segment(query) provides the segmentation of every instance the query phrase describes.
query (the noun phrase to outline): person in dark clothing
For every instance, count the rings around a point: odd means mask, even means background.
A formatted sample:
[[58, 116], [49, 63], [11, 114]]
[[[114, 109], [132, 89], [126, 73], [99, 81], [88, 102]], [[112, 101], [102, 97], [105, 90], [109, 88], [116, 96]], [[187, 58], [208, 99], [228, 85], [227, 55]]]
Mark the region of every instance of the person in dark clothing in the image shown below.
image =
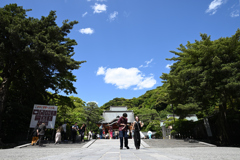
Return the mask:
[[66, 138], [67, 126], [67, 122], [64, 122], [64, 124], [62, 124], [63, 131], [62, 129], [61, 134], [61, 140], [64, 141], [68, 138]]
[[99, 131], [100, 139], [102, 139], [103, 133], [103, 128], [102, 123], [100, 127], [99, 126]]
[[76, 141], [77, 130], [78, 132], [79, 130], [79, 129], [77, 125], [77, 121], [75, 124], [75, 125], [72, 126], [72, 142], [75, 143]]
[[124, 139], [125, 146], [128, 150], [129, 149], [128, 142], [127, 127], [127, 123], [128, 119], [127, 118], [127, 114], [125, 113], [123, 113], [123, 116], [119, 118], [118, 123], [117, 123], [119, 127], [119, 131], [120, 143], [120, 149], [123, 149], [123, 137]]
[[138, 115], [137, 117], [136, 115], [135, 120], [133, 124], [134, 136], [134, 142], [136, 149], [140, 149], [141, 142], [141, 138], [140, 133], [142, 126], [143, 128], [144, 123], [143, 123], [140, 121]]
[[109, 138], [108, 137], [108, 129], [106, 127], [105, 132], [105, 139]]
[[33, 146], [35, 143], [35, 146], [39, 138], [38, 137], [39, 124], [38, 122], [32, 133], [32, 140], [31, 145]]
[[80, 141], [80, 142], [84, 141], [84, 135], [86, 128], [86, 124], [84, 123], [81, 127], [79, 131], [80, 136], [81, 134]]
[[46, 127], [45, 123], [42, 123], [39, 127], [39, 147], [42, 147], [43, 146], [42, 142], [44, 135], [45, 135]]

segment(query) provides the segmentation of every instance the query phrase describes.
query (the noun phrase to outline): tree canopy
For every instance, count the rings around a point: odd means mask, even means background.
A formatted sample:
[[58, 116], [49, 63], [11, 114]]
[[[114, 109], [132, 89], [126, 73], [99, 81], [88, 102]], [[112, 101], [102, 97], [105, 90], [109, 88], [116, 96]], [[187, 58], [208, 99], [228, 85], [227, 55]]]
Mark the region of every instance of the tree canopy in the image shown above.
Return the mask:
[[[27, 108], [32, 108], [34, 103], [48, 103], [50, 99], [56, 98], [58, 93], [63, 92], [66, 94], [77, 93], [73, 84], [76, 80], [76, 76], [73, 75], [72, 71], [78, 69], [84, 61], [77, 61], [73, 59], [74, 51], [74, 45], [77, 45], [76, 41], [67, 37], [74, 25], [78, 23], [77, 21], [68, 22], [66, 19], [60, 27], [55, 22], [57, 17], [55, 11], [50, 11], [49, 15], [45, 17], [43, 16], [39, 19], [32, 17], [28, 17], [26, 13], [31, 10], [24, 9], [16, 4], [10, 4], [0, 9], [0, 133], [3, 133], [2, 128], [2, 119], [5, 115], [4, 114], [11, 108], [15, 109], [20, 106], [27, 106]], [[54, 94], [49, 94], [48, 89], [52, 90]]]
[[182, 116], [182, 118], [187, 114], [201, 112], [203, 116], [208, 116], [212, 114], [216, 108], [219, 113], [219, 120], [221, 123], [222, 136], [225, 141], [229, 141], [227, 119], [227, 115], [226, 113], [227, 109], [239, 110], [240, 80], [240, 41], [240, 31], [239, 28], [233, 37], [220, 38], [213, 41], [205, 34], [201, 34], [201, 41], [197, 40], [193, 43], [188, 42], [186, 46], [181, 45], [178, 49], [181, 52], [171, 51], [177, 56], [167, 60], [176, 61], [171, 67], [171, 70], [169, 74], [164, 74], [160, 77], [164, 80], [164, 83], [169, 84], [167, 91], [169, 95], [169, 103], [173, 104], [177, 114]]

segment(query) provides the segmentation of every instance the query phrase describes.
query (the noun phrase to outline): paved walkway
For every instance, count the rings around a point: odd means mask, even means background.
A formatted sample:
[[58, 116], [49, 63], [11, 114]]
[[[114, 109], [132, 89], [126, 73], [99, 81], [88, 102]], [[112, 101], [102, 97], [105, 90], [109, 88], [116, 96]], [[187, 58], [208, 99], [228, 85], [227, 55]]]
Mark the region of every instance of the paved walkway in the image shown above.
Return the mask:
[[181, 139], [144, 139], [144, 143], [145, 142], [150, 146], [152, 147], [150, 148], [189, 148], [200, 147], [215, 146], [213, 145], [206, 145], [206, 143], [190, 143], [187, 141], [185, 141]]
[[[223, 159], [228, 160], [239, 160], [240, 154], [240, 148], [214, 147], [203, 146], [199, 147], [195, 147], [187, 146], [189, 147], [165, 148], [150, 148], [142, 146], [140, 150], [136, 150], [133, 143], [133, 140], [129, 139], [129, 145], [130, 149], [128, 150], [125, 148], [122, 150], [119, 149], [119, 140], [98, 140], [93, 143], [88, 148], [84, 148], [89, 145], [82, 146], [82, 148], [78, 148], [78, 144], [73, 144], [75, 148], [60, 148], [67, 144], [61, 144], [56, 148], [45, 146], [47, 147], [34, 147], [36, 148], [29, 147], [22, 149], [10, 149], [0, 150], [0, 160], [36, 160], [34, 159], [42, 160], [98, 160], [159, 160], [210, 160], [214, 159], [221, 160]], [[170, 143], [180, 143], [179, 141], [171, 140]], [[160, 139], [158, 143], [162, 143]], [[186, 141], [182, 144], [187, 143]], [[164, 146], [167, 147], [167, 145]]]

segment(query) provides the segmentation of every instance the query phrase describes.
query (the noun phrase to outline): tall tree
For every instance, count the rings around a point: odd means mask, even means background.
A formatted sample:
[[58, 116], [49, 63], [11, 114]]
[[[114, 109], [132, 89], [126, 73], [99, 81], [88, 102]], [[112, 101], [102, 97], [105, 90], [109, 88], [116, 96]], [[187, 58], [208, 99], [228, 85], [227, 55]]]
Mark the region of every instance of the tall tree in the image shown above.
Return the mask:
[[88, 102], [86, 106], [84, 108], [84, 116], [87, 127], [88, 130], [92, 130], [96, 129], [96, 123], [102, 120], [103, 119], [101, 115], [102, 113], [102, 112], [98, 106], [97, 103], [93, 102]]
[[235, 35], [231, 37], [221, 38], [217, 40], [211, 41], [210, 37], [205, 34], [201, 34], [202, 39], [193, 43], [188, 42], [186, 46], [181, 45], [178, 49], [180, 52], [173, 51], [171, 52], [178, 56], [168, 60], [177, 61], [173, 65], [169, 74], [163, 74], [161, 78], [167, 83], [169, 84], [168, 90], [170, 102], [173, 103], [177, 113], [184, 115], [198, 111], [205, 112], [205, 115], [208, 115], [209, 109], [214, 107], [212, 106], [219, 106], [219, 116], [218, 120], [220, 124], [221, 128], [222, 141], [227, 143], [230, 141], [230, 137], [228, 133], [229, 129], [227, 124], [227, 108], [235, 109], [238, 103], [239, 105], [240, 87], [240, 55], [239, 57], [240, 49], [240, 30], [238, 29]]
[[21, 82], [20, 86], [23, 88], [28, 88], [33, 92], [41, 94], [44, 98], [50, 96], [46, 90], [50, 89], [54, 91], [54, 95], [62, 91], [67, 94], [72, 93], [76, 93], [76, 88], [74, 87], [72, 82], [76, 81], [76, 77], [72, 74], [72, 70], [78, 69], [83, 61], [77, 61], [72, 58], [74, 54], [74, 50], [73, 46], [77, 44], [75, 40], [66, 37], [74, 25], [78, 23], [77, 21], [68, 22], [68, 20], [64, 21], [61, 27], [58, 26], [55, 21], [57, 17], [54, 11], [51, 11], [47, 17], [42, 16], [42, 18], [38, 19], [31, 17], [27, 17], [26, 12], [31, 10], [26, 10], [16, 4], [10, 4], [0, 9], [0, 85], [0, 134], [2, 131], [2, 119], [8, 98], [11, 86], [15, 83]]

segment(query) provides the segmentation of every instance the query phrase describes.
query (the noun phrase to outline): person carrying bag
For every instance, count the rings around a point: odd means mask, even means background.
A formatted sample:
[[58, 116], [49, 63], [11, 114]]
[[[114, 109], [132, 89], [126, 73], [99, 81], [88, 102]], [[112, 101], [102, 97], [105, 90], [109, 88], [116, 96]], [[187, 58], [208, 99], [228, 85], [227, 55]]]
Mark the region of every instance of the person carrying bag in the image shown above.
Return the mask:
[[135, 118], [134, 124], [133, 122], [134, 137], [134, 142], [136, 149], [140, 149], [141, 142], [141, 138], [140, 133], [142, 126], [143, 128], [144, 122], [143, 124], [140, 120], [139, 122], [139, 119], [137, 115]]

